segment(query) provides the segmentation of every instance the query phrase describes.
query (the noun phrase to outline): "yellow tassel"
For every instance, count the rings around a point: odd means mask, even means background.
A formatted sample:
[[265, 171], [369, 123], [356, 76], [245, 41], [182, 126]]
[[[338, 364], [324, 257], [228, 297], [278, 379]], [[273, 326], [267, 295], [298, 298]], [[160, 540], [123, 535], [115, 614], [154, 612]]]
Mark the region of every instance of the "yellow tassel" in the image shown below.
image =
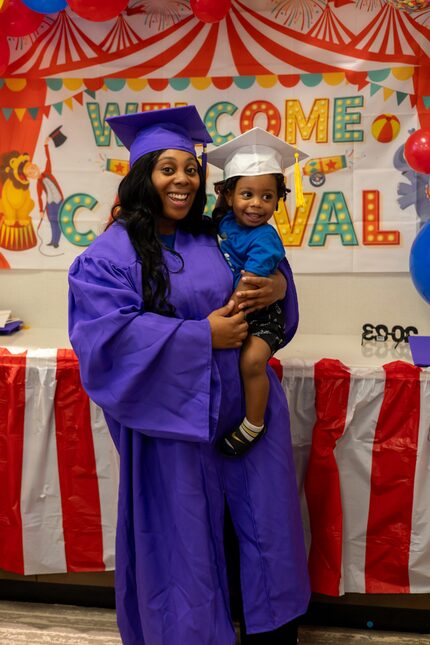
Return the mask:
[[295, 155], [294, 174], [294, 183], [296, 202], [296, 207], [302, 207], [305, 205], [305, 201], [304, 197], [301, 176], [301, 171], [298, 160], [299, 155], [296, 151]]

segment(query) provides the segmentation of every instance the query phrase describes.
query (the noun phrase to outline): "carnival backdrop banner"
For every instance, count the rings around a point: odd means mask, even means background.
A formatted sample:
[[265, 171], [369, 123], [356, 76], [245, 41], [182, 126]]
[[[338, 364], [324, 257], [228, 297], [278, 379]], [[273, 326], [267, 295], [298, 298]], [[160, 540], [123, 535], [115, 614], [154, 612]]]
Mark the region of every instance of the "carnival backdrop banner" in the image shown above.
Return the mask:
[[[66, 269], [74, 258], [102, 232], [109, 217], [119, 181], [128, 170], [127, 153], [105, 122], [107, 116], [195, 103], [217, 146], [258, 124], [308, 154], [302, 165], [305, 207], [296, 208], [293, 190], [271, 220], [281, 237], [295, 272], [408, 272], [409, 250], [418, 231], [430, 217], [429, 176], [413, 171], [405, 161], [404, 146], [414, 129], [430, 126], [430, 8], [410, 12], [378, 0], [356, 3], [318, 0], [267, 1], [244, 4], [235, 0], [225, 18], [215, 23], [203, 23], [192, 14], [189, 2], [134, 0], [118, 17], [98, 23], [79, 18], [70, 8], [45, 16], [33, 35], [9, 38], [10, 60], [0, 87], [0, 119], [3, 125], [0, 146], [0, 267]], [[214, 205], [213, 183], [221, 178], [219, 172], [209, 167], [207, 213]]]

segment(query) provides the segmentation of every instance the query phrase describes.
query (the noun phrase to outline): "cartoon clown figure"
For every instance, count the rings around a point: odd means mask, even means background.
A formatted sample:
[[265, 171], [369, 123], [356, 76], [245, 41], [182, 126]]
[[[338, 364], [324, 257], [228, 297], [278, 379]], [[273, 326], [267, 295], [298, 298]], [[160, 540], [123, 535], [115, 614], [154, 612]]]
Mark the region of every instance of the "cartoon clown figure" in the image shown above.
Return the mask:
[[28, 178], [36, 180], [37, 184], [37, 193], [40, 216], [39, 228], [46, 212], [51, 229], [51, 239], [48, 245], [58, 249], [61, 233], [61, 229], [59, 223], [59, 217], [60, 209], [64, 199], [62, 190], [57, 180], [53, 174], [49, 146], [51, 140], [57, 148], [66, 140], [65, 135], [60, 131], [61, 126], [55, 130], [45, 139], [44, 146], [46, 161], [45, 167], [43, 171], [34, 163], [28, 164], [25, 168], [25, 173]]

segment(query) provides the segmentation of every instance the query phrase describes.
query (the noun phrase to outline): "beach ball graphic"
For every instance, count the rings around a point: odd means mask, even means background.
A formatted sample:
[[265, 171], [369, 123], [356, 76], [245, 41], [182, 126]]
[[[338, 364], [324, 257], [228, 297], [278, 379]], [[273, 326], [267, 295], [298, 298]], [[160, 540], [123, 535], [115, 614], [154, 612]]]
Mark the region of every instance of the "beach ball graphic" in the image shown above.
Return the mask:
[[400, 131], [400, 121], [395, 115], [386, 113], [388, 114], [382, 114], [376, 117], [372, 123], [371, 129], [373, 137], [379, 142], [384, 143], [388, 143], [394, 140], [398, 135]]

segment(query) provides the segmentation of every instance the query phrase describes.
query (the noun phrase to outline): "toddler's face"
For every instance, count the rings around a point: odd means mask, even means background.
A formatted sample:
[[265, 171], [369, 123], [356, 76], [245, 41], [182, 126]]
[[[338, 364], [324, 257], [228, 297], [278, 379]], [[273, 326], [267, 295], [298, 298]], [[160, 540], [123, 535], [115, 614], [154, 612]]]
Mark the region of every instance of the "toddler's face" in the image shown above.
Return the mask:
[[278, 201], [277, 192], [277, 185], [275, 177], [270, 175], [265, 175], [239, 178], [235, 186], [234, 190], [227, 194], [226, 199], [229, 206], [233, 210], [236, 220], [240, 225], [250, 227], [257, 227], [268, 222], [276, 209]]

